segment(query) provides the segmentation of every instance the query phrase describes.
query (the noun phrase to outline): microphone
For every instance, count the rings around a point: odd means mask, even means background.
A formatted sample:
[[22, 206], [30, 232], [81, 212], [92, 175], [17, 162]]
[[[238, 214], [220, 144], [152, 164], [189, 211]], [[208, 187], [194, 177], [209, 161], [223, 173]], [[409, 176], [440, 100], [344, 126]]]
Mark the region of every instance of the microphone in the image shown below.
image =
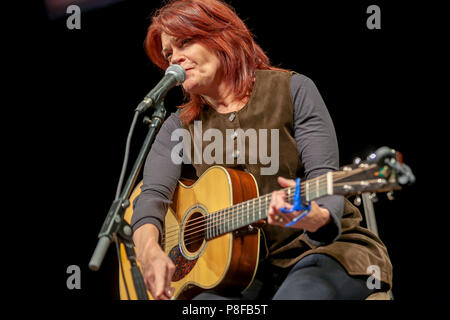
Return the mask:
[[185, 69], [181, 65], [175, 64], [168, 67], [165, 72], [165, 76], [161, 80], [145, 97], [135, 110], [141, 113], [145, 112], [149, 108], [154, 106], [164, 99], [169, 90], [175, 86], [179, 85], [185, 81], [186, 75]]

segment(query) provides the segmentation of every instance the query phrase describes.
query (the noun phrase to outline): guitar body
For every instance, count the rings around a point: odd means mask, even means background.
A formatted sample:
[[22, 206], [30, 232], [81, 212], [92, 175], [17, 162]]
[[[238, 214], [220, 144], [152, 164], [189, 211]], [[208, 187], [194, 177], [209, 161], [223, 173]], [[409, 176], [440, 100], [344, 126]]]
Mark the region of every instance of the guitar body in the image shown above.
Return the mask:
[[[196, 181], [180, 181], [165, 218], [163, 249], [175, 263], [176, 270], [173, 276], [171, 286], [175, 288], [174, 299], [190, 299], [201, 292], [208, 289], [230, 289], [238, 292], [243, 290], [251, 284], [258, 266], [260, 233], [259, 228], [244, 228], [207, 240], [203, 222], [205, 217], [211, 213], [250, 199], [258, 197], [258, 189], [256, 181], [251, 174], [218, 166], [212, 166]], [[119, 278], [121, 299], [137, 299], [131, 273], [131, 267], [122, 244], [120, 257], [124, 274], [120, 271]], [[125, 220], [130, 223], [133, 212], [130, 205], [125, 213]], [[131, 204], [139, 194], [141, 183], [135, 189], [130, 198]], [[147, 292], [148, 296], [152, 299], [151, 293]], [[123, 280], [123, 276], [126, 282], [126, 288]]]

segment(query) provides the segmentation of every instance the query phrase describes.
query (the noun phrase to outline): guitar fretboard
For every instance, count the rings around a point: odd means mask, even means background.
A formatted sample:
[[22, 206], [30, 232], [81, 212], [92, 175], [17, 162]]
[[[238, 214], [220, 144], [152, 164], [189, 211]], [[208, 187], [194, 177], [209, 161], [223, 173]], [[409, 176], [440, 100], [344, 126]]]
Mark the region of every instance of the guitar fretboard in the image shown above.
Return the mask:
[[[271, 198], [271, 193], [263, 196], [249, 200], [209, 214], [206, 218], [206, 228], [205, 232], [206, 239], [211, 239], [267, 218], [267, 214]], [[314, 199], [327, 195], [333, 194], [333, 181], [332, 172], [301, 183], [301, 202], [306, 203]], [[295, 187], [289, 187], [284, 189], [287, 196], [286, 201], [292, 202], [295, 191]]]

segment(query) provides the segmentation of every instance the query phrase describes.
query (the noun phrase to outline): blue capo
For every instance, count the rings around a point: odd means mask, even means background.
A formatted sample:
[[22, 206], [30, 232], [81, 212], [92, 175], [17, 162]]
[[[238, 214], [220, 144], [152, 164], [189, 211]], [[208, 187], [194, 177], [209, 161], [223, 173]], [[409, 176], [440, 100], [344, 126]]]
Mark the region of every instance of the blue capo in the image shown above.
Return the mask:
[[306, 216], [310, 211], [311, 207], [309, 202], [307, 206], [303, 206], [301, 202], [300, 182], [301, 182], [300, 178], [296, 178], [296, 185], [295, 190], [293, 207], [291, 209], [287, 210], [285, 206], [283, 209], [282, 207], [280, 211], [284, 213], [291, 213], [295, 211], [305, 211], [305, 212], [296, 217], [296, 218], [289, 223], [284, 226], [288, 227], [291, 226]]

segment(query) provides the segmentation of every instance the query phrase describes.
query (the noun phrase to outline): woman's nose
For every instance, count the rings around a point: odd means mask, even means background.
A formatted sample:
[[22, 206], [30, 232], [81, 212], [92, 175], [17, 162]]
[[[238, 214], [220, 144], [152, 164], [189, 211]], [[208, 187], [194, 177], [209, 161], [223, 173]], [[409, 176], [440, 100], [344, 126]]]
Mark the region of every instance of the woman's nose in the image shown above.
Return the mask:
[[178, 51], [174, 51], [172, 54], [172, 55], [170, 63], [173, 64], [180, 64], [186, 60], [186, 58]]

